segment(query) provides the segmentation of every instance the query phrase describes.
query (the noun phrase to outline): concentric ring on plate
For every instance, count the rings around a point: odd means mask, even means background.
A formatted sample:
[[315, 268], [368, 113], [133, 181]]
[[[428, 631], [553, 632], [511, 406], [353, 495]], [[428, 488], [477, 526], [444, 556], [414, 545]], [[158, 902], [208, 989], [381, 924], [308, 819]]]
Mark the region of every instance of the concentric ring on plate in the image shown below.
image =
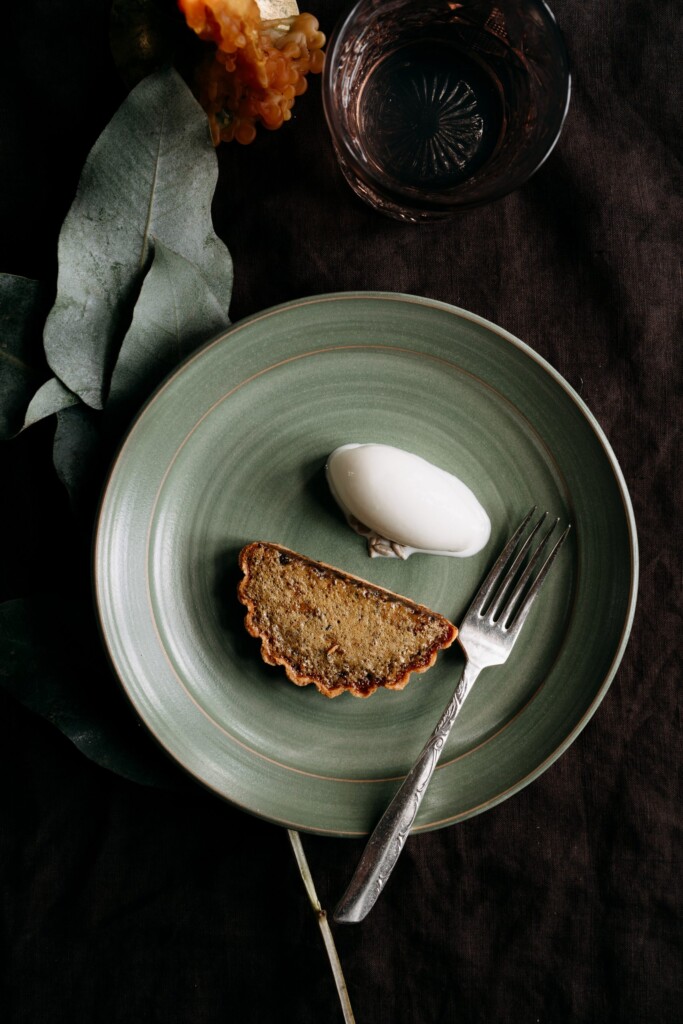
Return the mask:
[[[598, 425], [565, 381], [523, 343], [478, 317], [436, 302], [393, 294], [358, 293], [318, 297], [276, 308], [240, 323], [196, 354], [164, 383], [135, 422], [113, 467], [101, 508], [95, 548], [96, 594], [104, 636], [116, 671], [140, 717], [171, 755], [205, 785], [253, 813], [293, 827], [342, 835], [366, 833], [426, 738], [454, 686], [460, 662], [457, 651], [445, 652], [435, 667], [400, 693], [377, 692], [367, 703], [343, 699], [333, 702], [291, 686], [277, 670], [264, 665], [242, 626], [243, 610], [235, 598], [237, 550], [250, 539], [273, 540], [400, 592], [457, 620], [509, 526], [535, 501], [574, 521], [575, 539], [526, 640], [509, 665], [483, 675], [462, 714], [417, 820], [417, 829], [437, 827], [491, 806], [535, 777], [567, 747], [598, 705], [618, 665], [632, 620], [637, 570], [637, 548], [630, 501], [616, 461]], [[340, 443], [357, 440], [389, 443], [411, 450], [461, 477], [478, 494], [494, 523], [488, 549], [467, 561], [414, 555], [405, 563], [370, 560], [329, 496], [322, 471], [327, 454]]]

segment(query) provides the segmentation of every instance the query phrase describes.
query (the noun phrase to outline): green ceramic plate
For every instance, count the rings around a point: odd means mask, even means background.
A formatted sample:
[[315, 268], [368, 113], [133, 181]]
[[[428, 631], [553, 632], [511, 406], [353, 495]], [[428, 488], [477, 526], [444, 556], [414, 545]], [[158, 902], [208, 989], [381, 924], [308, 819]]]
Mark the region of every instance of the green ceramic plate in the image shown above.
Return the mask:
[[[637, 544], [631, 505], [619, 467], [597, 423], [567, 383], [528, 347], [493, 324], [448, 305], [398, 294], [359, 293], [316, 297], [275, 308], [236, 325], [183, 364], [156, 393], [133, 426], [114, 465], [101, 508], [95, 551], [96, 591], [103, 632], [116, 671], [138, 714], [167, 751], [203, 784], [252, 813], [297, 829], [351, 836], [369, 831], [424, 743], [456, 683], [462, 660], [457, 644], [400, 693], [381, 691], [368, 700], [323, 697], [311, 687], [298, 689], [260, 659], [258, 642], [246, 634], [236, 594], [238, 550], [253, 538], [278, 542], [404, 594], [458, 621], [498, 549], [532, 503], [573, 523], [574, 529], [507, 665], [483, 673], [458, 720], [417, 818], [416, 830], [440, 827], [493, 806], [535, 778], [572, 742], [602, 699], [621, 659], [632, 620], [637, 578]], [[414, 554], [408, 561], [371, 559], [330, 498], [324, 479], [325, 458], [335, 447], [349, 441], [387, 443], [415, 452], [466, 481], [492, 517], [492, 538], [484, 552], [467, 560]]]

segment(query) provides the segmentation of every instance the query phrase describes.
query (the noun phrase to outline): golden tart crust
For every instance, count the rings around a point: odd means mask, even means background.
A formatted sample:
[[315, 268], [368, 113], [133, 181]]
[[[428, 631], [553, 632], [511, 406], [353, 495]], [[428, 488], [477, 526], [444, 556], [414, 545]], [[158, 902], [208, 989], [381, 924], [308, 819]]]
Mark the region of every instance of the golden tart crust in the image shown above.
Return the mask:
[[346, 691], [357, 697], [368, 697], [380, 687], [400, 691], [407, 683], [412, 673], [422, 673], [434, 664], [439, 651], [452, 645], [458, 630], [446, 618], [411, 600], [341, 570], [272, 543], [256, 541], [244, 546], [238, 558], [243, 577], [238, 587], [238, 599], [248, 608], [244, 623], [249, 634], [261, 640], [261, 656], [267, 664], [283, 666], [288, 678], [298, 686], [314, 685], [324, 696], [335, 697]]

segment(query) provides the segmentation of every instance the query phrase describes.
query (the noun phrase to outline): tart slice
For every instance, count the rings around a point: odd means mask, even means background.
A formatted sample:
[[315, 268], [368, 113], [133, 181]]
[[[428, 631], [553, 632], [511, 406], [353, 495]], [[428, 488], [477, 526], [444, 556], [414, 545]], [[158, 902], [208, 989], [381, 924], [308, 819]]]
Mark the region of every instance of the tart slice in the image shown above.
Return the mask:
[[289, 679], [298, 686], [313, 684], [326, 697], [335, 697], [346, 691], [357, 697], [368, 697], [380, 687], [400, 691], [407, 683], [412, 672], [425, 672], [435, 661], [439, 650], [451, 646], [458, 632], [446, 618], [406, 598], [276, 544], [255, 541], [243, 547], [238, 560], [244, 576], [238, 587], [238, 598], [248, 609], [244, 623], [249, 634], [261, 639], [261, 656], [267, 664], [283, 666]]

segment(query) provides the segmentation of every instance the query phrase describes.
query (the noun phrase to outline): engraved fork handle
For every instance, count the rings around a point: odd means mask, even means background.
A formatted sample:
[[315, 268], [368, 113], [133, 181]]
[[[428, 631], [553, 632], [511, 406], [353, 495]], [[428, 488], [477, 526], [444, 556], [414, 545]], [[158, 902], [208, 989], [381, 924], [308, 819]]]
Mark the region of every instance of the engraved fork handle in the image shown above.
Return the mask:
[[373, 831], [349, 885], [334, 913], [334, 919], [341, 923], [355, 923], [361, 921], [373, 907], [400, 855], [453, 724], [481, 669], [468, 660], [452, 697], [417, 760]]

